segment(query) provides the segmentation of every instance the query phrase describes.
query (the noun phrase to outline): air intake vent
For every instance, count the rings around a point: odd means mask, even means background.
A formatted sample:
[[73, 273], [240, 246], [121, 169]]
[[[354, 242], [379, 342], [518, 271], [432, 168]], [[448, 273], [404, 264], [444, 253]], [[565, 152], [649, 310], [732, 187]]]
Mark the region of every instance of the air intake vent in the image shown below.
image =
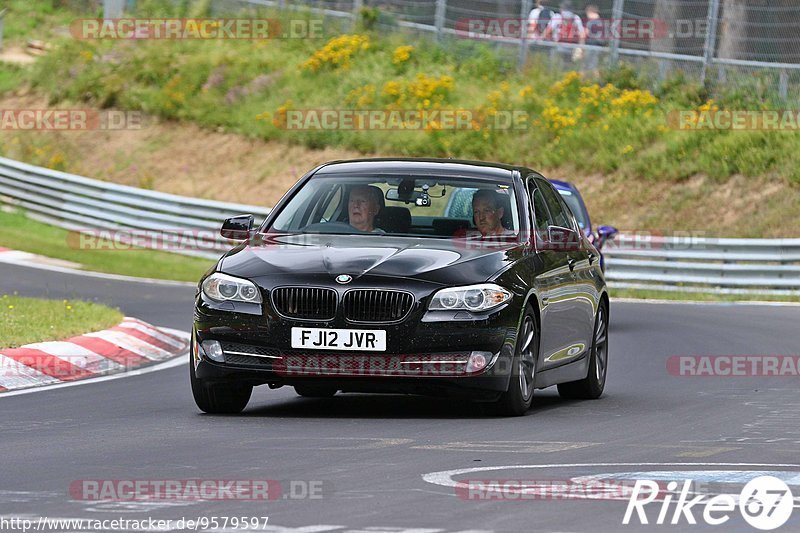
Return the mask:
[[282, 315], [291, 318], [314, 320], [331, 320], [335, 317], [337, 304], [337, 294], [333, 289], [317, 288], [293, 287], [276, 288], [272, 293], [272, 299], [276, 310]]
[[356, 289], [346, 292], [344, 299], [344, 313], [347, 320], [358, 322], [394, 322], [403, 320], [410, 313], [415, 299], [412, 294], [401, 291], [362, 289]]

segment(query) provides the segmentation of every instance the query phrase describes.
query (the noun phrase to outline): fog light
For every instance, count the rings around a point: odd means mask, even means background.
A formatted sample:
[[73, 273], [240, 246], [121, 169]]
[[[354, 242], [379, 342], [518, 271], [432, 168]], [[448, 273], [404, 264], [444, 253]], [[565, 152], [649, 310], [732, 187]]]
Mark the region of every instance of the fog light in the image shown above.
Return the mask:
[[486, 368], [490, 359], [492, 354], [490, 352], [486, 352], [472, 351], [467, 363], [466, 370], [467, 373], [471, 373], [478, 372]]
[[202, 346], [203, 350], [208, 358], [214, 361], [220, 362], [224, 362], [224, 356], [223, 351], [221, 345], [218, 341], [213, 340], [211, 341], [203, 341]]

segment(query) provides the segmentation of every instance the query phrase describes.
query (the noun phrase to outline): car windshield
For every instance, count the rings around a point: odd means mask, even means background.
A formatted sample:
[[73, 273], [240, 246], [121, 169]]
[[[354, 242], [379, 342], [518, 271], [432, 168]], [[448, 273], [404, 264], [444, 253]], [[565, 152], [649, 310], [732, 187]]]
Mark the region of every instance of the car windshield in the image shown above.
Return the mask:
[[559, 189], [558, 191], [574, 215], [581, 229], [586, 229], [588, 225], [587, 216], [579, 199], [572, 191]]
[[511, 180], [503, 181], [496, 178], [483, 179], [451, 177], [397, 176], [371, 177], [330, 175], [311, 178], [283, 208], [267, 229], [268, 233], [310, 233], [409, 236], [429, 238], [485, 238], [490, 236], [517, 237], [520, 226], [517, 205]]

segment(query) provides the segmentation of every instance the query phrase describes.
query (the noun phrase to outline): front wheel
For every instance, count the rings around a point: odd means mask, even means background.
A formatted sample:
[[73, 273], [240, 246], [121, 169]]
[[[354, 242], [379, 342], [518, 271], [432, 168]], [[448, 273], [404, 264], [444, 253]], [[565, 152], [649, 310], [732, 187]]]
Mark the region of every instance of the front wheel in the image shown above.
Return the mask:
[[582, 380], [557, 385], [560, 397], [576, 399], [596, 399], [602, 395], [607, 376], [608, 354], [608, 308], [606, 302], [601, 302], [596, 315], [589, 365], [588, 376]]
[[197, 406], [203, 411], [210, 414], [236, 414], [244, 410], [252, 394], [252, 386], [219, 383], [217, 384], [209, 384], [196, 377], [193, 360], [190, 359], [189, 365], [191, 389]]
[[522, 416], [530, 409], [533, 396], [539, 347], [538, 324], [535, 314], [529, 304], [524, 314], [514, 357], [512, 363], [512, 373], [508, 390], [502, 394], [497, 403], [499, 414], [506, 416]]

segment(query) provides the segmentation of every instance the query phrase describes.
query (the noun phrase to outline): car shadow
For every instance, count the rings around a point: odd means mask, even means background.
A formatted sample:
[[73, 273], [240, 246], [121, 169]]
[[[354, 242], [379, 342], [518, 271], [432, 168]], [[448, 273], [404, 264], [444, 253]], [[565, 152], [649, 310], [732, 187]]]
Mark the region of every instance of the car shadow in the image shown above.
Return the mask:
[[[417, 396], [351, 393], [340, 394], [332, 398], [319, 399], [298, 397], [290, 398], [264, 405], [255, 401], [239, 416], [256, 417], [331, 418], [432, 419], [475, 419], [500, 417], [492, 404], [466, 401], [462, 399]], [[534, 404], [526, 416], [530, 416], [558, 408], [562, 408], [577, 401], [560, 398], [557, 394], [538, 392], [534, 398]]]

